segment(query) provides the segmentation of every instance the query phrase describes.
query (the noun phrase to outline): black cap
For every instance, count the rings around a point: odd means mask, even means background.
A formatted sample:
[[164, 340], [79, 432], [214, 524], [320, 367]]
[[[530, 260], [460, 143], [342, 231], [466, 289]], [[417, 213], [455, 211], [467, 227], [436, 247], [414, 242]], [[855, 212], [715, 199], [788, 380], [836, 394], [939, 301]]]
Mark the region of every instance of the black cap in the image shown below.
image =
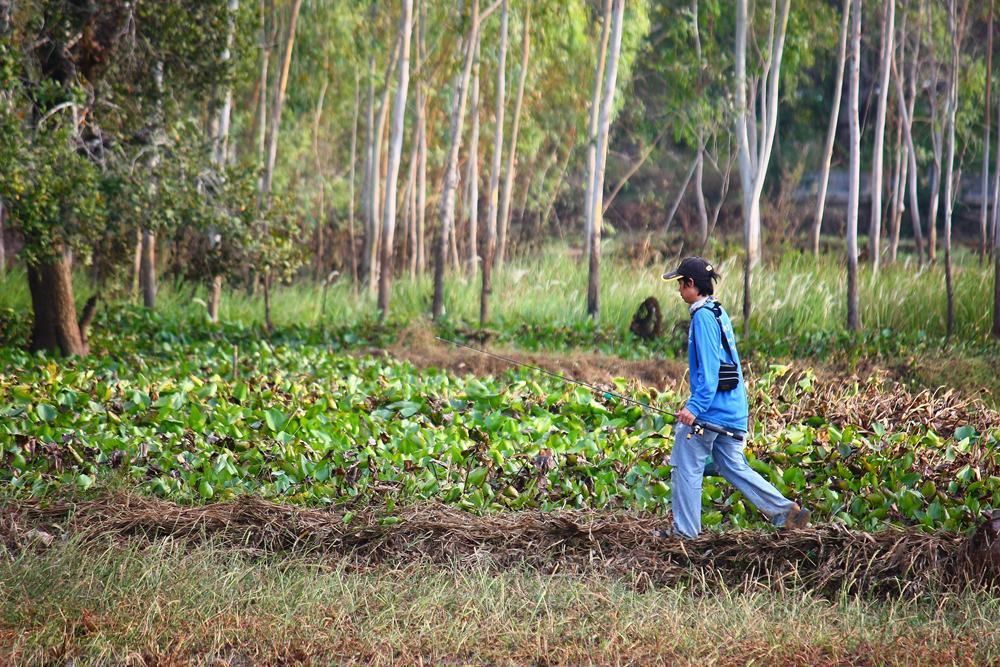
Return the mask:
[[687, 278], [699, 282], [718, 278], [718, 274], [715, 273], [713, 265], [703, 258], [698, 256], [690, 256], [683, 259], [675, 270], [662, 274], [662, 280], [670, 280], [681, 277]]

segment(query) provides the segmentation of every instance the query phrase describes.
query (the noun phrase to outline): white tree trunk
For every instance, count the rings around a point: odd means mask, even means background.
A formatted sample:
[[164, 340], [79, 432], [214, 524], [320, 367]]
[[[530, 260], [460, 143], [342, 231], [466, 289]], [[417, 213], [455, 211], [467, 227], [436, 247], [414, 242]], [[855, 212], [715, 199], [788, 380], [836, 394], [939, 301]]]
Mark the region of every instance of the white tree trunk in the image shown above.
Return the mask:
[[399, 59], [398, 81], [393, 109], [392, 129], [389, 158], [386, 180], [386, 191], [383, 209], [381, 266], [379, 290], [379, 300], [380, 320], [384, 321], [388, 315], [391, 286], [393, 243], [396, 221], [396, 195], [404, 134], [406, 103], [408, 91], [413, 0], [402, 0], [402, 12], [400, 32], [401, 55]]
[[774, 141], [777, 123], [777, 110], [781, 63], [788, 19], [790, 0], [782, 0], [779, 14], [776, 2], [772, 2], [769, 38], [760, 83], [759, 122], [750, 114], [759, 108], [753, 101], [753, 92], [748, 88], [746, 70], [746, 50], [748, 21], [747, 0], [737, 0], [736, 33], [736, 98], [737, 108], [736, 131], [739, 154], [739, 165], [743, 198], [745, 258], [744, 269], [744, 331], [750, 331], [752, 273], [760, 260], [761, 240], [760, 199]]
[[[437, 321], [444, 315], [444, 270], [446, 262], [449, 237], [455, 216], [455, 200], [458, 176], [458, 158], [462, 141], [464, 119], [473, 62], [481, 24], [497, 7], [500, 0], [496, 1], [486, 12], [479, 14], [479, 0], [472, 0], [472, 18], [468, 41], [465, 47], [463, 71], [456, 75], [450, 119], [450, 143], [444, 170], [444, 181], [439, 206], [440, 227], [435, 255], [434, 282], [432, 304], [432, 316]], [[462, 48], [461, 41], [459, 47], [460, 52]]]
[[417, 176], [416, 207], [416, 233], [417, 237], [416, 254], [416, 270], [421, 273], [425, 270], [426, 264], [425, 240], [427, 164], [427, 140], [426, 119], [427, 97], [426, 90], [427, 86], [423, 72], [424, 64], [426, 57], [425, 42], [427, 18], [425, 0], [420, 0], [419, 18], [420, 24], [417, 37], [418, 59], [421, 75], [417, 83], [417, 130], [419, 149], [419, 156]]
[[[231, 83], [227, 83], [222, 104], [219, 110], [217, 135], [214, 137], [213, 156], [216, 166], [220, 171], [224, 170], [227, 160], [233, 93]], [[227, 32], [225, 48], [219, 58], [224, 63], [228, 63], [231, 59], [231, 51], [235, 34], [236, 20], [239, 9], [239, 0], [229, 0], [227, 6]], [[208, 317], [211, 322], [217, 322], [221, 297], [222, 275], [214, 275], [211, 281], [208, 302]], [[209, 229], [209, 248], [216, 248], [221, 241], [221, 237], [215, 229]]]
[[912, 120], [916, 97], [916, 86], [917, 66], [919, 62], [919, 34], [913, 54], [908, 96], [904, 94], [902, 76], [900, 72], [894, 71], [894, 79], [896, 86], [898, 111], [902, 122], [908, 166], [907, 171], [910, 215], [918, 253], [918, 262], [922, 264], [925, 256], [924, 249], [924, 241], [920, 216], [917, 183], [918, 174], [916, 160], [916, 153], [912, 133]]
[[506, 88], [505, 77], [509, 24], [509, 0], [502, 0], [501, 21], [496, 87], [495, 93], [496, 103], [494, 140], [488, 196], [488, 210], [486, 224], [486, 233], [482, 272], [483, 277], [480, 304], [480, 325], [484, 327], [489, 318], [489, 299], [492, 292], [492, 278], [497, 231], [499, 184], [502, 156]]
[[987, 249], [989, 244], [987, 218], [988, 220], [989, 199], [988, 194], [990, 165], [989, 160], [990, 145], [991, 97], [993, 29], [993, 2], [990, 2], [988, 25], [986, 84], [984, 95], [983, 161], [982, 165], [981, 182], [982, 201], [980, 215], [980, 254], [979, 258], [981, 265], [985, 260]]
[[584, 237], [586, 249], [584, 256], [589, 257], [594, 216], [595, 212], [591, 204], [593, 197], [593, 185], [595, 180], [597, 137], [601, 92], [606, 66], [607, 49], [610, 32], [612, 9], [612, 0], [604, 0], [603, 19], [600, 43], [595, 63], [595, 73], [592, 90], [588, 130], [587, 155], [587, 187], [584, 206], [585, 222]]
[[948, 21], [951, 40], [951, 59], [948, 78], [947, 118], [946, 122], [947, 144], [944, 185], [945, 218], [944, 223], [944, 247], [947, 308], [946, 323], [948, 337], [953, 333], [955, 319], [951, 248], [953, 215], [956, 186], [954, 182], [954, 165], [956, 136], [956, 117], [958, 102], [959, 54], [962, 29], [956, 6], [956, 0], [949, 0], [948, 9]]
[[611, 116], [613, 108], [621, 46], [624, 18], [624, 8], [625, 0], [615, 0], [613, 12], [610, 45], [598, 126], [596, 158], [591, 204], [593, 211], [593, 222], [589, 245], [589, 262], [587, 304], [588, 315], [595, 320], [599, 319], [600, 309], [600, 267], [601, 237], [603, 217], [603, 195]]
[[819, 247], [829, 178], [829, 174], [841, 102], [846, 55], [846, 48], [851, 0], [843, 0], [842, 7], [841, 24], [838, 50], [837, 73], [835, 79], [835, 86], [822, 163], [816, 209], [813, 222], [811, 237], [814, 256], [819, 256]]
[[474, 278], [477, 272], [479, 259], [478, 248], [479, 196], [479, 140], [480, 130], [479, 107], [479, 89], [480, 47], [477, 42], [471, 86], [471, 91], [469, 160], [467, 181], [468, 189], [468, 242], [467, 273], [470, 278]]
[[851, 40], [851, 56], [849, 74], [849, 114], [850, 136], [849, 195], [847, 213], [847, 254], [848, 276], [847, 313], [847, 329], [853, 332], [860, 329], [858, 309], [858, 241], [857, 236], [860, 198], [860, 159], [859, 82], [862, 5], [861, 0], [853, 0]]
[[355, 234], [355, 193], [358, 131], [360, 110], [360, 85], [359, 74], [355, 71], [355, 90], [350, 159], [348, 223], [349, 245], [349, 260], [351, 264], [351, 273], [352, 283], [356, 285], [358, 278], [357, 252]]
[[265, 168], [263, 193], [266, 205], [269, 200], [272, 186], [273, 174], [276, 160], [282, 110], [286, 92], [297, 27], [297, 21], [303, 0], [293, 0], [287, 39], [281, 61], [279, 79], [272, 106], [269, 133], [267, 160]]
[[882, 208], [884, 142], [889, 83], [890, 63], [893, 51], [894, 21], [895, 0], [885, 0], [882, 21], [882, 46], [879, 79], [879, 91], [873, 153], [871, 180], [871, 214], [869, 230], [869, 252], [872, 264], [873, 272], [877, 274], [880, 263], [881, 222]]
[[511, 213], [512, 190], [515, 179], [515, 173], [518, 141], [524, 92], [530, 52], [531, 6], [530, 1], [526, 8], [523, 23], [522, 47], [518, 85], [515, 101], [513, 120], [510, 143], [504, 177], [504, 181], [499, 214], [499, 227], [498, 250], [496, 266], [499, 270], [504, 264]]
[[369, 261], [374, 235], [373, 231], [372, 186], [375, 172], [374, 165], [375, 130], [374, 91], [375, 74], [374, 63], [374, 44], [372, 44], [372, 53], [369, 57], [366, 116], [365, 158], [362, 191], [361, 197], [362, 205], [363, 240], [360, 258], [359, 279], [367, 280], [369, 273]]
[[369, 195], [371, 199], [372, 220], [369, 235], [366, 239], [367, 261], [368, 273], [366, 277], [370, 292], [374, 294], [377, 289], [379, 272], [378, 260], [380, 248], [382, 205], [381, 173], [384, 136], [387, 130], [387, 123], [389, 108], [389, 99], [391, 91], [391, 75], [399, 56], [401, 45], [397, 39], [383, 78], [384, 84], [382, 90], [374, 139], [372, 170], [372, 177]]

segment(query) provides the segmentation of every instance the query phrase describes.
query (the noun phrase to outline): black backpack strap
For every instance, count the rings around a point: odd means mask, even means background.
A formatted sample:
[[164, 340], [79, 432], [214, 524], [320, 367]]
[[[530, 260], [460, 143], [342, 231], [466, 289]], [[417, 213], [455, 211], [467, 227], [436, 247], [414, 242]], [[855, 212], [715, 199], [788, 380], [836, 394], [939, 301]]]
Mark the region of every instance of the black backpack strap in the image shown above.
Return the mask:
[[728, 341], [721, 318], [721, 306], [716, 302], [711, 302], [710, 309], [715, 317], [720, 329], [720, 334], [722, 341], [722, 345], [731, 358], [734, 358], [731, 348]]

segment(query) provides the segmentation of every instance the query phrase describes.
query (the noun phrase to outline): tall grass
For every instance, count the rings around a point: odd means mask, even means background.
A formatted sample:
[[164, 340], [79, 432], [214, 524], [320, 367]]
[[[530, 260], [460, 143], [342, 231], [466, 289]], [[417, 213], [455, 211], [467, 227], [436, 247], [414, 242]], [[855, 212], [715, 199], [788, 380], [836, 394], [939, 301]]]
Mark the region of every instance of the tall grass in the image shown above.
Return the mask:
[[650, 588], [639, 581], [551, 574], [513, 568], [500, 572], [486, 563], [445, 566], [418, 563], [361, 567], [289, 556], [253, 557], [210, 545], [191, 547], [171, 542], [81, 544], [72, 540], [42, 552], [28, 550], [0, 559], [0, 662], [19, 664], [153, 664], [297, 664], [364, 663], [559, 664], [742, 664], [765, 660], [779, 664], [985, 664], [1000, 658], [1000, 637], [994, 631], [1000, 600], [985, 592], [921, 599], [866, 599], [844, 595], [830, 599], [800, 589], [722, 589], [694, 581], [686, 588]]
[[[752, 290], [752, 330], [770, 338], [789, 338], [845, 331], [846, 318], [846, 273], [841, 258], [827, 255], [816, 258], [794, 250], [766, 261], [755, 274]], [[493, 328], [502, 329], [524, 325], [583, 327], [591, 325], [585, 311], [587, 263], [571, 256], [565, 245], [550, 245], [540, 252], [516, 258], [496, 274], [491, 307]], [[868, 265], [861, 265], [859, 280], [860, 314], [863, 330], [870, 332], [890, 330], [897, 335], [939, 338], [946, 334], [944, 273], [942, 264], [918, 268], [910, 256], [901, 262], [883, 267], [876, 276]], [[623, 259], [611, 242], [602, 272], [600, 327], [624, 334], [641, 299], [656, 295], [664, 308], [667, 325], [687, 319], [686, 309], [677, 296], [675, 284], [659, 280], [664, 266], [641, 266]], [[277, 325], [351, 325], [378, 317], [374, 293], [343, 280], [328, 287], [306, 281], [273, 289], [272, 318]], [[967, 252], [958, 252], [955, 259], [956, 340], [977, 343], [990, 342], [992, 270]], [[428, 317], [432, 287], [429, 275], [412, 280], [405, 276], [394, 281], [389, 320], [403, 324]], [[446, 318], [455, 326], [478, 326], [480, 279], [453, 273], [446, 280]], [[157, 308], [169, 318], [204, 320], [206, 293], [204, 286], [162, 283]], [[732, 255], [715, 258], [723, 277], [716, 292], [739, 327], [742, 321], [742, 258]], [[224, 291], [220, 311], [222, 320], [249, 324], [263, 321], [263, 298], [238, 287]], [[22, 271], [13, 271], [0, 278], [0, 308], [28, 309], [31, 303]], [[83, 277], [77, 281], [77, 298], [82, 302], [93, 289]]]

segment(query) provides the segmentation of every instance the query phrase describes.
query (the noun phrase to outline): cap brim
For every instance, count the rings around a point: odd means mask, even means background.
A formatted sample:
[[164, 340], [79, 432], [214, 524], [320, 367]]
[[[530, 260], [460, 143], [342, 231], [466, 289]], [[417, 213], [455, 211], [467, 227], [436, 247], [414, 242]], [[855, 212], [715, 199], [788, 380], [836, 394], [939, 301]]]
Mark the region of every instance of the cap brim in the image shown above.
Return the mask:
[[677, 271], [671, 271], [673, 272], [666, 273], [662, 275], [662, 280], [671, 280], [679, 277], [682, 275]]

